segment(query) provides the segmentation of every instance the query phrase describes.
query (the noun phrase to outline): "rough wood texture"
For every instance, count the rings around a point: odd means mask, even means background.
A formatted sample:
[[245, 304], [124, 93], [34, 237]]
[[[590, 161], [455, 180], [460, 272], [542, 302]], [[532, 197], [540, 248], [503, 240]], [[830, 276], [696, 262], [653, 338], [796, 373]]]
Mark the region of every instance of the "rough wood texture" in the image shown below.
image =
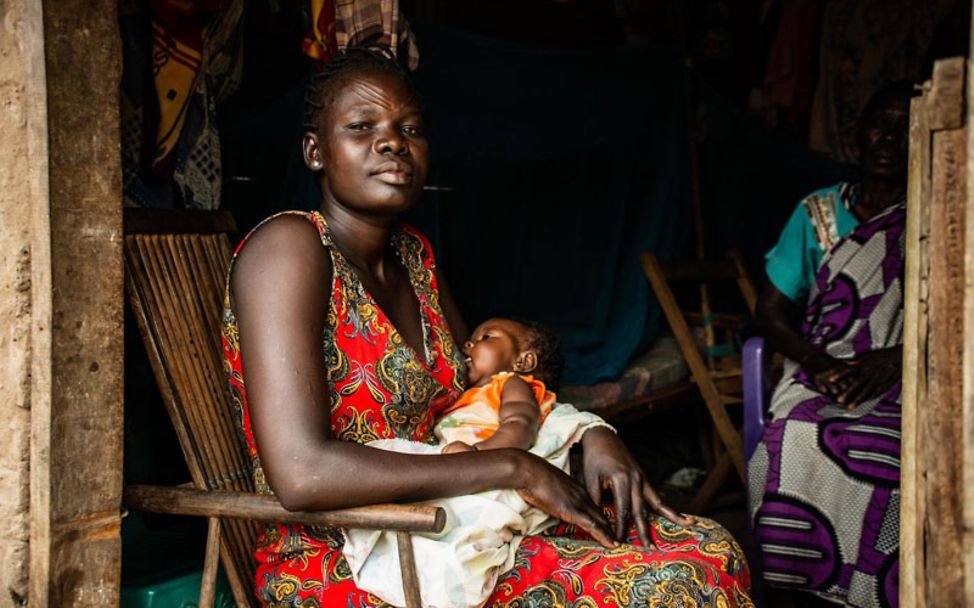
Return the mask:
[[397, 534], [397, 545], [402, 576], [404, 596], [406, 608], [421, 608], [422, 604], [414, 554], [410, 534], [405, 532], [401, 532]]
[[[147, 350], [147, 354], [196, 488], [254, 492], [249, 463], [240, 446], [222, 366], [221, 330], [220, 325], [224, 281], [229, 265], [229, 242], [225, 234], [216, 233], [130, 234], [125, 236], [125, 267], [128, 297]], [[254, 521], [232, 520], [222, 526], [221, 554], [228, 579], [235, 593], [252, 601], [252, 584], [255, 565], [251, 554], [256, 542], [257, 529]]]
[[963, 448], [961, 431], [962, 361], [964, 339], [963, 308], [965, 242], [964, 238], [965, 200], [966, 135], [963, 129], [936, 132], [933, 143], [931, 218], [930, 238], [938, 250], [930, 255], [930, 275], [928, 357], [928, 396], [924, 426], [920, 430], [923, 444], [918, 451], [926, 465], [925, 568], [927, 606], [962, 606], [964, 587], [963, 559], [960, 540], [963, 536], [961, 471], [963, 458]]
[[[974, 606], [974, 551], [974, 337], [965, 333], [963, 356], [963, 384], [962, 419], [963, 463], [962, 472], [964, 533], [962, 541], [962, 553], [964, 557], [965, 586], [964, 595], [966, 606]], [[964, 327], [974, 331], [974, 247], [965, 245]], [[967, 201], [974, 201], [974, 128], [967, 128], [966, 167], [965, 173]], [[974, 244], [974, 205], [968, 203], [965, 207], [965, 244]], [[966, 88], [966, 104], [965, 125], [971, 125], [974, 117], [974, 85], [968, 80]], [[974, 46], [968, 55], [974, 57]], [[970, 43], [974, 45], [974, 36]]]
[[905, 275], [904, 328], [904, 349], [902, 407], [900, 573], [900, 601], [902, 607], [925, 608], [925, 584], [924, 576], [923, 525], [925, 509], [925, 467], [918, 457], [919, 429], [923, 428], [925, 408], [919, 405], [926, 402], [927, 304], [929, 262], [930, 145], [931, 141], [925, 97], [913, 99], [911, 106]]
[[36, 211], [33, 227], [37, 249], [31, 253], [32, 274], [37, 267], [36, 285], [32, 285], [34, 336], [32, 392], [31, 503], [31, 606], [109, 606], [117, 604], [120, 574], [119, 509], [122, 478], [122, 317], [121, 190], [118, 89], [122, 65], [115, 1], [62, 0], [36, 3], [43, 7], [49, 153], [49, 198], [28, 201]]
[[214, 606], [219, 560], [219, 550], [221, 542], [221, 521], [219, 517], [208, 517], [208, 525], [207, 540], [205, 550], [204, 564], [198, 605], [202, 608], [209, 608]]
[[274, 497], [252, 493], [230, 492], [215, 490], [208, 491], [184, 487], [169, 487], [142, 485], [134, 485], [126, 488], [124, 494], [124, 503], [129, 508], [159, 513], [195, 516], [215, 516], [223, 518], [238, 518], [262, 521], [303, 524], [317, 526], [427, 532], [440, 532], [446, 522], [444, 509], [430, 506], [398, 504], [387, 504], [320, 512], [291, 511], [285, 510]]
[[[42, 287], [50, 285], [49, 230], [47, 226], [48, 200], [47, 169], [48, 165], [46, 96], [43, 25], [40, 3], [26, 0], [8, 0], [0, 5], [0, 96], [4, 108], [0, 115], [0, 295], [0, 356], [4, 362], [0, 369], [0, 463], [0, 607], [18, 606], [27, 601], [29, 590], [30, 479], [32, 380], [41, 386], [50, 386], [50, 367], [33, 369], [32, 360], [50, 353], [46, 330], [50, 319], [50, 290]], [[33, 290], [38, 288], [46, 294], [44, 301], [35, 301]], [[38, 407], [37, 413], [49, 413], [49, 407]], [[34, 323], [41, 316], [44, 322]]]
[[900, 604], [903, 608], [930, 608], [967, 605], [965, 595], [972, 585], [969, 567], [965, 571], [965, 535], [970, 534], [971, 506], [966, 505], [965, 462], [970, 445], [965, 446], [965, 411], [972, 406], [963, 401], [971, 396], [970, 375], [962, 357], [971, 355], [972, 325], [961, 294], [972, 294], [970, 256], [967, 250], [968, 212], [967, 196], [968, 136], [964, 128], [955, 128], [962, 107], [963, 59], [937, 63], [933, 81], [924, 85], [924, 96], [912, 102], [904, 329], [904, 383], [903, 400]]
[[930, 93], [929, 105], [930, 119], [930, 128], [935, 131], [949, 129], [959, 129], [963, 124], [963, 114], [965, 94], [965, 70], [966, 58], [958, 57], [937, 61], [934, 65], [932, 81], [934, 85]]

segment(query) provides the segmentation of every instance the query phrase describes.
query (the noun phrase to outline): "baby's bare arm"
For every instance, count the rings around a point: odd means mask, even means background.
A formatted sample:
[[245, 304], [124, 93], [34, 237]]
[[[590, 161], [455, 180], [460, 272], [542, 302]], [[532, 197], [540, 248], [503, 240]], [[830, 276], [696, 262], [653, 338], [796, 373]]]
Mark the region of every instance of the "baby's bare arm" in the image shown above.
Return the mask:
[[496, 433], [489, 438], [475, 445], [478, 450], [510, 448], [528, 449], [535, 443], [540, 423], [540, 407], [528, 383], [516, 376], [508, 380], [503, 389], [499, 413], [500, 425]]

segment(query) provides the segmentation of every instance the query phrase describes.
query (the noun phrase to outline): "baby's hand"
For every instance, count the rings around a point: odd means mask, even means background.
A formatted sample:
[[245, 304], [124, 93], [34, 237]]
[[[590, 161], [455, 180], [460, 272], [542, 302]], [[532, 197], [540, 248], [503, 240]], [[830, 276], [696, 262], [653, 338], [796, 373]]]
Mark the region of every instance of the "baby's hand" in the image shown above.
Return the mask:
[[461, 441], [455, 441], [445, 445], [441, 451], [442, 454], [450, 454], [476, 451], [476, 448]]

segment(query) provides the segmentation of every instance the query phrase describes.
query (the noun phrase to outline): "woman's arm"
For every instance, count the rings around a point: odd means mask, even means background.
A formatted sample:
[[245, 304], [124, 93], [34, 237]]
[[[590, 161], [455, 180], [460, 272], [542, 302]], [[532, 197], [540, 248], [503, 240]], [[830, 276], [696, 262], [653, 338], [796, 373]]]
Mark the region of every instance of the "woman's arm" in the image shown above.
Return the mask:
[[612, 542], [602, 515], [570, 478], [542, 460], [520, 450], [493, 450], [488, 452], [445, 456], [402, 455], [332, 438], [322, 338], [326, 320], [325, 286], [331, 286], [332, 268], [314, 226], [299, 216], [283, 216], [271, 221], [254, 234], [236, 261], [231, 279], [231, 293], [239, 331], [248, 402], [253, 430], [269, 485], [286, 508], [294, 510], [324, 510], [393, 501], [413, 501], [472, 493], [497, 488], [519, 489], [528, 501], [551, 514], [580, 525], [605, 544]]
[[800, 312], [794, 302], [768, 281], [758, 300], [755, 313], [758, 329], [776, 351], [797, 362], [809, 375], [819, 390], [830, 395], [837, 395], [842, 389], [840, 373], [846, 371], [847, 364], [832, 357], [818, 347], [807, 342], [796, 329]]

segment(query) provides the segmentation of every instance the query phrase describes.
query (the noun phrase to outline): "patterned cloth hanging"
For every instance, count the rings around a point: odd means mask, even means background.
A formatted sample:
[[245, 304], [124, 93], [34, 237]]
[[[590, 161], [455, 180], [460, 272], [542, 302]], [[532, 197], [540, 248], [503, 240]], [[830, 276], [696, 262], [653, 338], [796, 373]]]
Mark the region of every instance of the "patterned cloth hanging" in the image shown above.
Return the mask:
[[345, 48], [367, 44], [378, 44], [387, 45], [398, 54], [401, 46], [407, 54], [407, 66], [414, 71], [419, 63], [419, 52], [407, 21], [400, 14], [398, 0], [311, 0], [312, 28], [301, 44], [305, 54], [321, 65]]
[[234, 93], [239, 85], [242, 67], [241, 23], [244, 0], [202, 0], [191, 2], [151, 0], [147, 10], [140, 3], [124, 2], [120, 5], [120, 23], [123, 39], [125, 68], [122, 85], [122, 147], [125, 202], [127, 206], [150, 207], [182, 207], [212, 209], [219, 207], [222, 182], [219, 136], [216, 119], [216, 104]]

